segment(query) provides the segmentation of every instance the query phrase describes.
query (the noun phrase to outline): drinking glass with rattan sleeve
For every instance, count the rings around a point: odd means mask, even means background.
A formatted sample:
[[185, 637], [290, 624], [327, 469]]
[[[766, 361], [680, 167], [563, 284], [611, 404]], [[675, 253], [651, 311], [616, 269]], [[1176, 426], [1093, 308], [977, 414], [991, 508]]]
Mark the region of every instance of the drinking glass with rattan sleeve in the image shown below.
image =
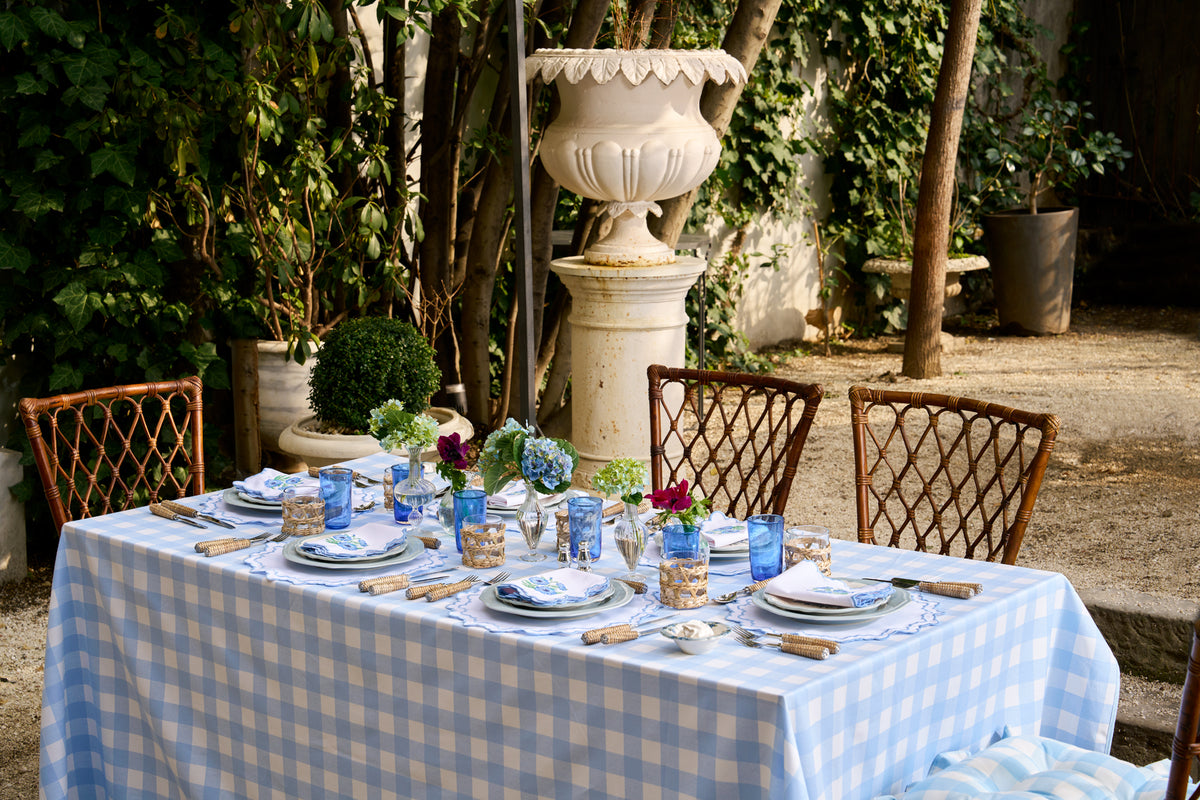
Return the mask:
[[282, 525], [281, 532], [294, 536], [306, 536], [319, 534], [325, 531], [324, 499], [316, 492], [306, 491], [290, 488], [284, 491], [281, 501], [282, 511]]
[[810, 525], [801, 525], [788, 528], [784, 537], [784, 568], [787, 569], [804, 560], [809, 560], [815, 562], [822, 574], [828, 577], [832, 577], [831, 560], [831, 541], [829, 529], [822, 526]]

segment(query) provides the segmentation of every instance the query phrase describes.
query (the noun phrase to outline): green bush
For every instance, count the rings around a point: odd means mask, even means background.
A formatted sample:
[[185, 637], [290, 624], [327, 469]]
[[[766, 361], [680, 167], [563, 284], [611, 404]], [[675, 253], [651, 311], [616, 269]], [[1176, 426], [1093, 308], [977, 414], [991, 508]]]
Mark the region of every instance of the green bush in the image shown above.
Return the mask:
[[326, 337], [316, 356], [310, 379], [310, 402], [319, 420], [348, 432], [367, 432], [370, 411], [390, 399], [400, 400], [408, 411], [419, 412], [427, 408], [430, 395], [440, 387], [441, 374], [434, 360], [434, 350], [428, 342], [411, 324], [395, 319], [375, 317], [349, 319], [337, 325]]

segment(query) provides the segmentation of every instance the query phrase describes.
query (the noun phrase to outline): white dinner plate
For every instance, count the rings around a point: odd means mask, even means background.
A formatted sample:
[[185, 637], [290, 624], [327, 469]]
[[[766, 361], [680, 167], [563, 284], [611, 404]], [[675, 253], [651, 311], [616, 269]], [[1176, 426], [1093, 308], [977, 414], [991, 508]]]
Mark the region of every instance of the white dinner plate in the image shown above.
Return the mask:
[[[748, 559], [749, 553], [748, 544], [745, 548], [741, 547], [726, 549], [715, 549], [710, 546], [709, 551], [709, 556], [711, 560], [723, 560]], [[662, 550], [662, 541], [661, 532], [651, 535], [661, 555]]]
[[242, 491], [237, 491], [238, 498], [248, 503], [258, 506], [277, 508], [282, 508], [282, 500], [270, 500], [263, 498], [259, 498]]
[[536, 604], [516, 598], [503, 597], [497, 593], [496, 598], [499, 602], [518, 607], [544, 610], [548, 608], [565, 609], [583, 608], [603, 602], [613, 595], [617, 581], [610, 581], [608, 587], [597, 595], [578, 601], [550, 606]]
[[[309, 557], [297, 548], [304, 539], [289, 539], [284, 544], [283, 555], [286, 560], [299, 565], [326, 569], [345, 570], [356, 570], [371, 569], [396, 565], [410, 561], [421, 555], [424, 549], [424, 542], [415, 536], [410, 536], [405, 548], [400, 553], [382, 557], [367, 561], [339, 562], [322, 561]], [[317, 536], [324, 536], [328, 533], [324, 533]]]
[[[302, 557], [312, 560], [333, 563], [360, 562], [379, 561], [405, 552], [411, 539], [411, 527], [409, 526], [410, 534], [404, 545], [382, 554], [355, 556], [345, 556], [338, 558], [320, 555], [303, 550], [298, 551]], [[318, 536], [331, 536], [331, 531], [326, 531]], [[302, 543], [307, 539], [302, 539], [298, 542]]]
[[223, 501], [228, 505], [240, 508], [261, 512], [281, 514], [282, 509], [281, 504], [277, 504], [271, 505], [264, 502], [259, 502], [251, 503], [241, 498], [239, 491], [233, 488], [227, 488], [222, 494]]
[[817, 614], [786, 609], [774, 604], [765, 597], [765, 589], [759, 589], [751, 595], [752, 602], [760, 608], [772, 614], [815, 624], [850, 624], [864, 622], [897, 611], [911, 600], [910, 595], [904, 589], [896, 588], [885, 604], [877, 607], [862, 609], [853, 609], [851, 613], [840, 615]]
[[620, 607], [629, 603], [634, 597], [634, 590], [622, 581], [611, 581], [613, 593], [601, 602], [581, 608], [529, 608], [510, 604], [498, 598], [494, 586], [486, 586], [479, 597], [485, 608], [502, 613], [526, 617], [544, 619], [562, 619], [587, 616]]
[[[890, 596], [881, 598], [868, 606], [854, 607], [836, 606], [806, 602], [774, 595], [764, 592], [764, 600], [782, 609], [812, 614], [818, 614], [830, 616], [856, 615], [866, 610], [873, 610], [882, 606], [889, 600]], [[869, 582], [852, 579], [841, 579], [852, 588], [871, 586], [878, 586]]]

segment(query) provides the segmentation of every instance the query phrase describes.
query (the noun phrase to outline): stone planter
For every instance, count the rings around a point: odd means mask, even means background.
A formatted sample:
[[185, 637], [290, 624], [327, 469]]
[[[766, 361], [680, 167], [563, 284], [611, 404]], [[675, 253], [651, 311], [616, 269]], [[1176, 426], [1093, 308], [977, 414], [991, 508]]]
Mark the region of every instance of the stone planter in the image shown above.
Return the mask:
[[258, 354], [258, 398], [260, 442], [263, 448], [281, 453], [280, 437], [288, 426], [300, 419], [313, 414], [308, 398], [308, 381], [314, 361], [311, 357], [302, 365], [287, 357], [287, 342], [261, 340], [256, 343]]
[[1079, 209], [1073, 207], [1044, 208], [1032, 215], [1024, 208], [984, 216], [983, 223], [989, 256], [993, 266], [994, 291], [1001, 328], [1019, 333], [1060, 334], [1069, 330]]
[[[310, 415], [289, 425], [280, 436], [279, 442], [281, 451], [302, 460], [310, 467], [319, 467], [382, 452], [378, 441], [369, 435], [348, 435], [320, 433], [310, 429], [316, 418]], [[439, 422], [438, 436], [447, 435], [457, 432], [464, 441], [473, 437], [473, 427], [469, 421], [453, 409], [441, 407], [430, 407], [424, 412]], [[436, 445], [423, 452], [421, 456], [423, 461], [438, 461]], [[398, 458], [407, 456], [407, 451], [393, 450]]]
[[539, 49], [527, 61], [528, 74], [556, 84], [561, 102], [559, 113], [547, 127], [539, 147], [540, 160], [552, 177], [566, 188], [582, 196], [608, 202], [607, 212], [613, 219], [612, 231], [584, 253], [587, 264], [617, 266], [649, 266], [674, 262], [674, 251], [651, 235], [646, 224], [647, 213], [662, 214], [656, 201], [678, 196], [701, 184], [717, 165], [720, 149], [719, 138], [700, 112], [699, 100], [705, 81], [743, 83], [747, 76], [740, 62], [722, 51]]

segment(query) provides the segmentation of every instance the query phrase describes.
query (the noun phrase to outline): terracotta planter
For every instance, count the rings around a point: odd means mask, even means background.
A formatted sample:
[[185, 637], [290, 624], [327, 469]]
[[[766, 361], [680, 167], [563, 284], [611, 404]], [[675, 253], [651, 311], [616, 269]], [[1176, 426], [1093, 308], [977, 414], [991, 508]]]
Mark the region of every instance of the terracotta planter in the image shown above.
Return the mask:
[[1020, 333], [1045, 334], [1064, 334], [1069, 328], [1078, 219], [1078, 208], [1044, 208], [1034, 215], [1023, 209], [985, 216], [983, 222], [993, 277], [995, 298], [1001, 327]]
[[[345, 435], [320, 433], [307, 428], [316, 420], [312, 415], [290, 424], [279, 437], [280, 447], [283, 452], [301, 459], [310, 467], [319, 467], [382, 452], [378, 441], [369, 435]], [[439, 422], [438, 436], [447, 435], [457, 432], [464, 441], [473, 437], [473, 427], [469, 421], [452, 408], [430, 407], [425, 412]], [[439, 460], [434, 446], [421, 453], [421, 459], [426, 462]], [[398, 459], [407, 456], [407, 451], [393, 450]]]
[[613, 231], [586, 251], [585, 261], [592, 265], [647, 266], [674, 262], [674, 251], [648, 233], [647, 213], [662, 214], [656, 201], [683, 195], [703, 182], [717, 165], [720, 151], [718, 136], [699, 111], [699, 97], [706, 81], [743, 83], [747, 78], [741, 63], [722, 51], [539, 49], [527, 61], [528, 74], [556, 84], [561, 102], [560, 112], [547, 127], [539, 147], [541, 161], [554, 180], [578, 195], [608, 202], [607, 212], [613, 219]]

